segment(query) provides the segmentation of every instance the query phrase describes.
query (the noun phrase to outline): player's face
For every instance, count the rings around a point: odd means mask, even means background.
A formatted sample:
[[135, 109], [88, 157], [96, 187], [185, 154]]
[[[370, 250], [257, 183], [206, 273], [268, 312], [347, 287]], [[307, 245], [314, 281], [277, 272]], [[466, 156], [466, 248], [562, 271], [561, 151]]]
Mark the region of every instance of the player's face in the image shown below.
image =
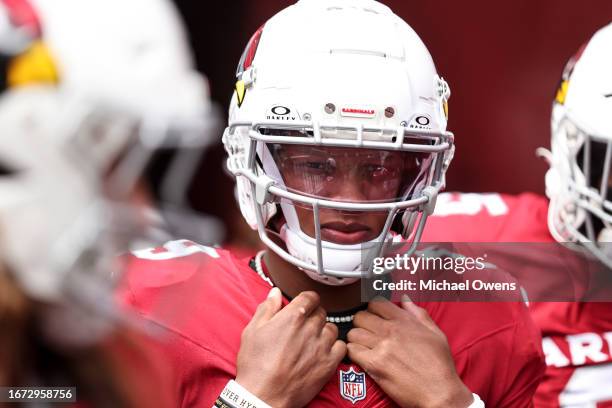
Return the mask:
[[[394, 202], [410, 195], [426, 176], [430, 156], [426, 154], [396, 151], [334, 147], [323, 147], [292, 145], [275, 145], [272, 149], [275, 160], [287, 189], [311, 197], [349, 203], [373, 203]], [[323, 240], [345, 245], [361, 243], [374, 239], [380, 235], [388, 215], [387, 211], [373, 212], [339, 210], [320, 208], [319, 215]], [[312, 237], [315, 237], [315, 223], [312, 207], [294, 203], [302, 231]]]

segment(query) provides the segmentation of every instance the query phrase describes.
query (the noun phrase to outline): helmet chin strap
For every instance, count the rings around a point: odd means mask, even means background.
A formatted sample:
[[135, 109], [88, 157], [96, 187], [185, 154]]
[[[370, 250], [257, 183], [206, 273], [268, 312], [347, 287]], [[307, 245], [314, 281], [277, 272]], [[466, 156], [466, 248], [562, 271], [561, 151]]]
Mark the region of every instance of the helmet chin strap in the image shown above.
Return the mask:
[[[340, 270], [349, 272], [361, 269], [361, 257], [360, 244], [347, 246], [343, 249], [339, 248], [328, 248], [322, 244], [322, 250], [323, 270], [327, 269]], [[315, 265], [317, 265], [317, 246], [315, 240], [307, 236], [302, 232], [293, 231], [286, 223], [281, 228], [280, 235], [285, 243], [288, 252], [293, 256], [305, 262]], [[299, 268], [304, 272], [313, 280], [331, 286], [343, 286], [351, 284], [359, 280], [359, 278], [341, 278], [323, 275], [315, 271]]]
[[[380, 241], [380, 237], [373, 240], [353, 245], [341, 245], [326, 241], [321, 241], [321, 257], [323, 265], [323, 270], [332, 270], [349, 272], [362, 271], [367, 270], [363, 264], [365, 253], [368, 249], [376, 247]], [[315, 239], [307, 235], [301, 230], [296, 231], [287, 222], [280, 228], [280, 237], [285, 243], [288, 252], [293, 256], [303, 261], [316, 266], [318, 262], [317, 247], [317, 243]], [[344, 278], [340, 278], [322, 274], [316, 271], [299, 268], [303, 271], [312, 279], [321, 283], [332, 286], [342, 286], [351, 284], [361, 279], [356, 277]], [[386, 236], [391, 237], [390, 232]]]
[[[295, 258], [313, 266], [312, 270], [300, 267], [312, 280], [331, 286], [345, 286], [356, 282], [361, 278], [355, 275], [348, 277], [337, 277], [329, 275], [325, 271], [337, 271], [349, 273], [357, 272], [360, 276], [367, 273], [370, 265], [364, 265], [364, 261], [374, 256], [373, 251], [379, 249], [381, 241], [390, 241], [394, 236], [389, 230], [381, 231], [380, 235], [369, 241], [350, 245], [346, 245], [325, 241], [321, 238], [320, 246], [316, 239], [310, 236], [302, 230], [295, 206], [283, 200], [280, 204], [281, 213], [284, 218], [284, 222], [278, 230], [281, 238], [284, 242], [288, 253]], [[315, 225], [321, 223], [313, 211]], [[320, 260], [322, 268], [316, 270]], [[320, 226], [315, 228], [320, 229]]]

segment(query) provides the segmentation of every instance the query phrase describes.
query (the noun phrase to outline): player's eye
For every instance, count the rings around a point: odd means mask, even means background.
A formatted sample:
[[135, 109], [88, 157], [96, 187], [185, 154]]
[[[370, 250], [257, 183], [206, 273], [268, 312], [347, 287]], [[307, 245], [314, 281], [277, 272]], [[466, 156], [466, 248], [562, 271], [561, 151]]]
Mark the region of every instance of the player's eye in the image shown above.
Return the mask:
[[336, 169], [335, 161], [330, 158], [326, 159], [308, 159], [300, 162], [296, 167], [297, 171], [312, 175], [330, 175], [334, 173]]
[[393, 174], [393, 170], [387, 167], [380, 165], [374, 164], [370, 164], [363, 167], [363, 171], [367, 176], [371, 178], [378, 179], [388, 177]]
[[304, 167], [310, 170], [317, 171], [327, 171], [330, 167], [327, 161], [309, 161], [304, 164]]

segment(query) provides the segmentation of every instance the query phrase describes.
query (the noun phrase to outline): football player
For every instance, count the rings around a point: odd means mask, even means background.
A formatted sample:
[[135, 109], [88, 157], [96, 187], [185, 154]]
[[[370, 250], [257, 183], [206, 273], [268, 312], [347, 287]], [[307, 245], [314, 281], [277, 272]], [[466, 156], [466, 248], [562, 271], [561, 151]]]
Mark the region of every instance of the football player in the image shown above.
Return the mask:
[[[553, 102], [551, 124], [551, 150], [538, 150], [551, 164], [545, 180], [547, 198], [529, 193], [514, 196], [494, 194], [441, 194], [436, 212], [430, 219], [423, 240], [432, 241], [561, 243], [570, 242], [579, 244], [573, 250], [564, 252], [561, 262], [537, 255], [538, 249], [544, 250], [553, 246], [523, 246], [522, 253], [515, 253], [517, 262], [543, 277], [538, 286], [553, 285], [543, 274], [556, 267], [556, 275], [572, 267], [574, 275], [584, 273], [584, 263], [577, 269], [571, 266], [572, 259], [591, 254], [589, 262], [598, 261], [608, 275], [612, 262], [610, 237], [612, 214], [610, 163], [612, 148], [612, 55], [612, 25], [608, 25], [597, 32], [566, 65], [560, 85]], [[530, 307], [534, 320], [541, 330], [547, 365], [546, 375], [536, 394], [535, 405], [539, 407], [612, 407], [612, 305], [608, 302], [557, 302], [531, 302]], [[531, 300], [565, 300], [561, 294], [549, 293]], [[609, 300], [609, 286], [597, 288], [608, 295], [600, 300]], [[566, 252], [575, 252], [570, 258]]]
[[453, 135], [446, 130], [449, 87], [437, 74], [430, 54], [417, 34], [387, 7], [373, 0], [335, 1], [302, 0], [271, 17], [251, 38], [238, 64], [236, 87], [223, 140], [228, 154], [228, 169], [236, 176], [238, 201], [244, 217], [268, 248], [251, 259], [238, 259], [226, 251], [179, 239], [155, 249], [134, 252], [122, 295], [148, 319], [175, 333], [165, 349], [179, 374], [176, 386], [182, 393], [182, 406], [218, 407], [359, 406], [370, 407], [415, 406], [476, 407], [486, 404], [496, 407], [528, 406], [544, 367], [539, 348], [540, 340], [523, 304], [432, 303], [392, 302], [383, 299], [362, 302], [360, 280], [370, 267], [369, 253], [381, 255], [393, 239], [417, 243], [444, 179], [453, 151]]
[[146, 233], [149, 220], [141, 220], [133, 199], [141, 194], [136, 185], [145, 159], [159, 146], [189, 135], [171, 124], [185, 122], [185, 116], [205, 116], [207, 101], [203, 79], [191, 66], [178, 14], [166, 0], [77, 2], [57, 0], [0, 1], [0, 386], [76, 386], [76, 401], [84, 406], [175, 406], [174, 400], [164, 385], [166, 371], [160, 356], [152, 357], [154, 344], [144, 337], [131, 318], [116, 307], [113, 287], [120, 269], [115, 255], [128, 249], [132, 239]]

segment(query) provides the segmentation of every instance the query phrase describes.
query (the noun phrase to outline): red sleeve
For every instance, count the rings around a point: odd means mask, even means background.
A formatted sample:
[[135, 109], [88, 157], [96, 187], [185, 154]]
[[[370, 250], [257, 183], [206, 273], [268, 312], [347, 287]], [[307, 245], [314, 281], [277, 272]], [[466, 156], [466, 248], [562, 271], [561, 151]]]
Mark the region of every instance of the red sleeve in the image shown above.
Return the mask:
[[[530, 407], [537, 387], [544, 376], [545, 366], [540, 337], [529, 317], [525, 315], [519, 320], [499, 329], [499, 331], [481, 339], [468, 350], [469, 355], [462, 378], [468, 387], [474, 392], [479, 394], [487, 406], [498, 408], [511, 408]], [[480, 370], [478, 366], [489, 366], [485, 369]]]
[[[240, 332], [250, 317], [251, 304], [257, 302], [239, 291], [248, 284], [242, 280], [241, 270], [236, 270], [231, 257], [223, 250], [199, 246], [188, 242], [175, 241], [167, 244], [162, 248], [148, 249], [126, 257], [126, 271], [117, 290], [117, 298], [129, 310], [135, 311], [146, 322], [150, 322], [159, 345], [159, 359], [163, 360], [171, 374], [168, 378], [169, 387], [180, 396], [177, 406], [186, 407], [211, 407], [228, 381], [235, 377], [235, 355], [239, 346]], [[223, 307], [227, 307], [227, 299], [233, 299], [236, 313], [221, 313]]]
[[[501, 396], [499, 404], [494, 406], [505, 407], [529, 407], [533, 406], [533, 398], [539, 384], [543, 378], [546, 367], [544, 361], [543, 355], [540, 350], [540, 343], [536, 344], [519, 344], [508, 357], [504, 383], [507, 383], [507, 392]], [[516, 335], [516, 340], [520, 341], [524, 337], [519, 328], [517, 328]]]
[[446, 334], [459, 376], [470, 390], [479, 395], [488, 407], [503, 408], [528, 407], [543, 376], [545, 369], [544, 357], [541, 347], [541, 335], [533, 322], [525, 305], [521, 302], [437, 302], [423, 304], [442, 331]]
[[[175, 336], [165, 348], [173, 365], [172, 369], [180, 380], [176, 381], [173, 385], [181, 397], [179, 403], [181, 407], [211, 407], [229, 380], [235, 378], [235, 362], [227, 361], [215, 353], [198, 345], [183, 337]], [[234, 373], [231, 377], [228, 372]]]

